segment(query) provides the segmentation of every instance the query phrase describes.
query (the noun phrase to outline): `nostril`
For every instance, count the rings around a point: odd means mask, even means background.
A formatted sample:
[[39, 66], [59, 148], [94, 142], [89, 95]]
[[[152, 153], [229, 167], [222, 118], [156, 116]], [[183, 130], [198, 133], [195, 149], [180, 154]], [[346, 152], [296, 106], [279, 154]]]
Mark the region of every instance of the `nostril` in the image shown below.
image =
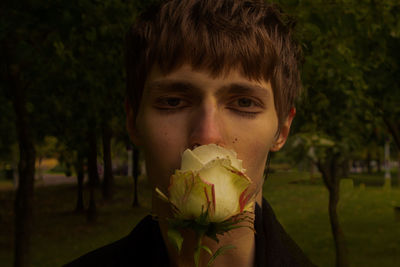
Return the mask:
[[189, 148], [192, 150], [193, 150], [201, 145], [197, 143], [193, 145]]

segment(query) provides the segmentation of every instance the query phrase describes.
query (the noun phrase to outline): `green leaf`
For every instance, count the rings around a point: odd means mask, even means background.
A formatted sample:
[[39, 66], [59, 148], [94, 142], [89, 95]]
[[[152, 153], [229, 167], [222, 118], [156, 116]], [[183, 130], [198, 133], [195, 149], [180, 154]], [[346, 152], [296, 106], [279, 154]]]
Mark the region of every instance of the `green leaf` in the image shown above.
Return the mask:
[[205, 251], [211, 255], [213, 255], [212, 250], [211, 252], [210, 248], [206, 247], [208, 246], [200, 245], [200, 248], [204, 249]]
[[219, 243], [219, 240], [217, 236], [215, 231], [213, 232], [211, 232], [206, 234], [209, 238], [213, 239], [216, 243]]
[[194, 258], [195, 266], [197, 267], [199, 266], [200, 252], [201, 251], [199, 246], [198, 248], [197, 246], [197, 248], [194, 253]]
[[170, 242], [175, 246], [179, 253], [181, 251], [183, 240], [183, 238], [181, 234], [177, 229], [169, 228], [167, 232], [167, 236], [168, 236]]
[[217, 256], [221, 255], [227, 251], [227, 250], [231, 249], [236, 248], [235, 246], [231, 245], [228, 245], [220, 247], [210, 259], [207, 265], [207, 266], [211, 266], [212, 264], [215, 260]]

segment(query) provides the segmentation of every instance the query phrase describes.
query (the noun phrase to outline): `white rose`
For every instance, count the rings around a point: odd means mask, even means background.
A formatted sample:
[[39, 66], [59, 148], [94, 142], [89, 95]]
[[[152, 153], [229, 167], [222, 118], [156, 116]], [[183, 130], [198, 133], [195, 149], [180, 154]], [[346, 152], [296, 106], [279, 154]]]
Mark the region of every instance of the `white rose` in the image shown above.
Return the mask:
[[194, 150], [185, 150], [182, 156], [181, 169], [175, 171], [175, 174], [171, 176], [171, 180], [168, 190], [168, 197], [156, 189], [161, 196], [172, 204], [177, 218], [182, 219], [196, 219], [206, 212], [208, 217], [208, 222], [221, 222], [226, 220], [245, 211], [252, 211], [254, 203], [253, 195], [248, 192], [251, 181], [244, 173], [242, 166], [242, 161], [238, 159], [235, 152], [213, 144], [196, 147]]

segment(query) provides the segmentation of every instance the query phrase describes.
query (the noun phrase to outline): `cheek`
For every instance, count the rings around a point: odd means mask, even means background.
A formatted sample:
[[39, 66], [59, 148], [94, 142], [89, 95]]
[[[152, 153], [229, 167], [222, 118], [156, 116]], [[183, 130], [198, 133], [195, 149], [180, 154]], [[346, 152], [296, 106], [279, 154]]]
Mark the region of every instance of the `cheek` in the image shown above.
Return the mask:
[[175, 124], [157, 116], [152, 116], [150, 114], [147, 116], [143, 116], [140, 121], [141, 137], [143, 146], [142, 147], [146, 162], [147, 176], [153, 187], [160, 187], [161, 190], [166, 190], [169, 184], [170, 176], [173, 174], [174, 170], [180, 167], [181, 153], [181, 145], [183, 138], [180, 134], [179, 127]]
[[259, 125], [259, 127], [255, 127], [253, 131], [247, 131], [246, 137], [238, 141], [238, 155], [243, 161], [243, 166], [247, 171], [247, 175], [256, 183], [262, 183], [265, 166], [270, 149], [274, 143], [277, 126], [267, 127], [265, 125]]
[[248, 149], [246, 149], [243, 158], [243, 166], [246, 170], [247, 175], [256, 183], [262, 182], [266, 161], [268, 156], [269, 150], [269, 145], [265, 142], [256, 142], [252, 141], [254, 142], [248, 144]]

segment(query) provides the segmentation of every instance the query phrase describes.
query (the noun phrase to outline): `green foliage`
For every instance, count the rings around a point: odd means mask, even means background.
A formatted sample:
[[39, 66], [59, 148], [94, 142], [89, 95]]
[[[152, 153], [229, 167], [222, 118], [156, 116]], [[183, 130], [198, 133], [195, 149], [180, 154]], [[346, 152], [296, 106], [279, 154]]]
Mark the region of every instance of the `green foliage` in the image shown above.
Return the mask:
[[231, 245], [225, 245], [227, 246], [223, 246], [217, 249], [217, 250], [214, 254], [213, 256], [212, 253], [208, 253], [212, 255], [212, 256], [208, 262], [207, 265], [209, 267], [210, 265], [211, 267], [213, 263], [218, 256], [223, 254], [228, 250], [236, 248], [235, 246]]
[[[311, 136], [331, 140], [334, 144], [335, 149], [328, 149], [339, 155], [340, 159], [359, 157], [362, 151], [377, 151], [376, 147], [383, 144], [382, 133], [388, 123], [392, 125], [392, 129], [389, 133], [400, 136], [399, 112], [400, 94], [399, 86], [400, 82], [398, 76], [400, 59], [398, 49], [400, 42], [399, 36], [400, 4], [395, 1], [356, 1], [352, 0], [320, 1], [309, 0], [301, 1], [282, 0], [276, 2], [280, 3], [286, 10], [297, 18], [297, 39], [302, 43], [305, 61], [302, 71], [302, 77], [304, 88], [304, 94], [298, 106], [296, 118], [293, 125], [294, 132], [299, 134], [292, 141], [292, 148], [296, 147], [294, 155], [300, 160], [308, 154], [309, 149], [316, 150], [315, 144], [309, 140]], [[322, 161], [326, 153], [319, 147], [318, 154]]]
[[177, 250], [179, 252], [181, 251], [183, 240], [183, 238], [181, 234], [178, 229], [170, 228], [169, 228], [167, 232], [167, 235], [169, 240], [174, 246]]
[[[81, 0], [77, 2], [78, 9], [73, 5], [64, 10], [64, 15], [73, 22], [66, 30], [59, 42], [53, 44], [59, 61], [55, 69], [56, 85], [60, 97], [56, 99], [58, 108], [58, 116], [63, 118], [63, 123], [58, 130], [58, 134], [62, 135], [68, 146], [76, 149], [80, 144], [85, 143], [85, 135], [88, 129], [99, 129], [103, 123], [111, 124], [114, 133], [122, 134], [124, 127], [123, 103], [124, 97], [124, 44], [125, 34], [130, 24], [132, 24], [136, 13], [131, 2], [115, 0], [95, 2]], [[65, 123], [67, 123], [67, 131], [65, 131]]]
[[76, 0], [72, 1], [49, 1], [8, 1], [1, 10], [0, 52], [2, 60], [1, 65], [1, 82], [0, 87], [6, 94], [0, 98], [1, 110], [1, 151], [7, 154], [15, 137], [14, 112], [8, 103], [10, 102], [11, 74], [18, 73], [23, 87], [27, 88], [27, 107], [36, 142], [42, 142], [46, 136], [55, 136], [70, 149], [85, 149], [87, 129], [100, 129], [101, 123], [108, 123], [121, 139], [126, 140], [123, 105], [124, 93], [124, 58], [125, 34], [135, 18], [137, 5], [134, 1], [111, 0], [103, 1]]
[[36, 146], [35, 150], [36, 150], [38, 157], [52, 157], [56, 155], [58, 148], [58, 139], [53, 136], [46, 136], [42, 142]]
[[[345, 167], [350, 159], [360, 155], [360, 151], [366, 151], [367, 157], [371, 154], [371, 139], [378, 136], [370, 132], [377, 132], [383, 121], [400, 148], [399, 94], [398, 61], [399, 63], [398, 50], [390, 47], [399, 47], [400, 41], [395, 24], [399, 19], [400, 4], [387, 0], [376, 3], [368, 0], [358, 1], [351, 0], [321, 1], [286, 1], [282, 0], [288, 10], [298, 17], [298, 38], [303, 46], [305, 61], [302, 74], [305, 94], [300, 103], [294, 125], [297, 135], [291, 143], [292, 155], [299, 161], [309, 159], [317, 166], [330, 193], [329, 204], [330, 216], [337, 249], [336, 256], [337, 264], [347, 266], [347, 259], [344, 241], [340, 236], [340, 225], [336, 215], [336, 207], [339, 196], [340, 176], [346, 176]], [[375, 144], [382, 140], [376, 140]]]
[[[77, 0], [67, 1], [8, 1], [2, 10], [0, 35], [2, 48], [2, 75], [7, 77], [7, 69], [18, 69], [25, 84], [29, 85], [28, 105], [37, 139], [41, 140], [48, 135], [60, 136], [68, 146], [77, 147], [84, 142], [86, 128], [99, 128], [102, 121], [110, 121], [114, 130], [123, 140], [127, 139], [124, 129], [123, 103], [124, 93], [124, 35], [140, 11], [160, 1], [131, 1], [113, 0], [101, 1]], [[305, 96], [299, 106], [294, 128], [298, 132], [315, 134], [323, 138], [328, 137], [336, 143], [344, 154], [352, 153], [367, 143], [359, 136], [374, 129], [377, 115], [382, 116], [393, 122], [400, 116], [399, 111], [400, 92], [398, 76], [400, 57], [398, 50], [400, 34], [399, 4], [394, 1], [356, 1], [352, 0], [316, 1], [281, 0], [277, 2], [297, 17], [298, 23], [297, 39], [303, 44], [305, 63], [303, 69], [303, 80]], [[5, 103], [0, 124], [10, 130], [14, 117], [6, 98], [0, 103]], [[13, 133], [9, 130], [7, 135], [2, 136], [1, 146], [12, 143]], [[3, 82], [0, 87], [6, 91], [8, 84]]]

